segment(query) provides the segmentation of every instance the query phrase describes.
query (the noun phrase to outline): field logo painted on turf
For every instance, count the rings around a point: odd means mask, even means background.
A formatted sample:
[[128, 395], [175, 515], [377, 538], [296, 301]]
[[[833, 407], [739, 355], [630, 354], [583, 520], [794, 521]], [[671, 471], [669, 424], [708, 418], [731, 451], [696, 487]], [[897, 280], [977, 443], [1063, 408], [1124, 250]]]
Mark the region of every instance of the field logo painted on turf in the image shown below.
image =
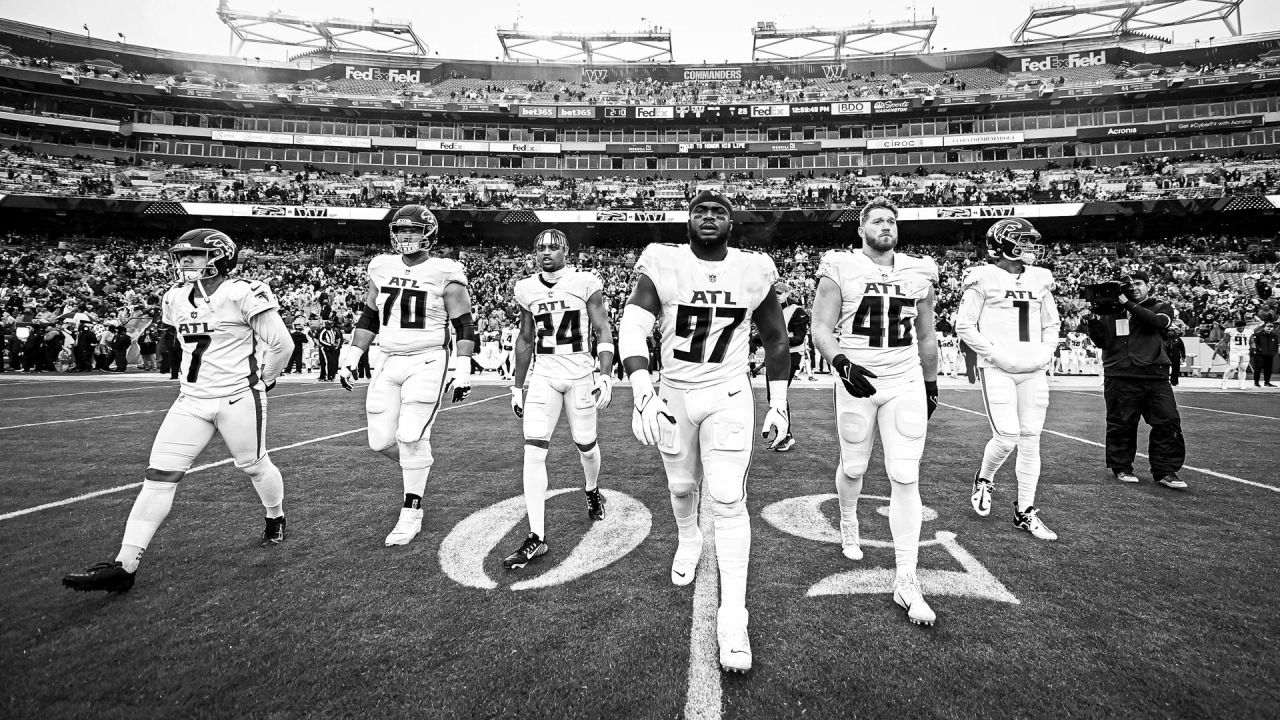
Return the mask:
[[[959, 563], [963, 571], [942, 570], [922, 568], [916, 572], [924, 595], [946, 595], [981, 598], [1014, 604], [1021, 604], [989, 571], [956, 541], [956, 534], [949, 531], [937, 531], [933, 540], [922, 540], [919, 547], [941, 546]], [[792, 498], [771, 504], [762, 511], [761, 516], [777, 529], [794, 536], [825, 543], [841, 544], [841, 534], [821, 510], [822, 503], [837, 499], [836, 494], [820, 494]], [[808, 597], [845, 594], [892, 594], [895, 572], [894, 568], [865, 568], [831, 575], [812, 586], [807, 593]], [[863, 539], [860, 546], [893, 549], [892, 542]], [[886, 502], [877, 509], [878, 513], [887, 516], [889, 497], [865, 495], [861, 498]], [[938, 519], [937, 512], [924, 505], [922, 519], [926, 522]]]
[[[593, 523], [581, 541], [559, 564], [543, 573], [512, 584], [511, 590], [539, 589], [563, 584], [604, 568], [625, 556], [644, 541], [651, 529], [651, 515], [644, 505], [630, 496], [614, 490], [601, 489], [608, 504], [608, 514], [604, 520]], [[484, 570], [485, 561], [498, 545], [526, 516], [525, 501], [522, 495], [500, 502], [478, 511], [457, 524], [441, 544], [439, 555], [442, 568], [447, 576], [462, 585], [482, 589], [494, 589], [499, 586]], [[546, 493], [548, 499], [566, 493], [581, 493], [580, 489], [565, 488]]]

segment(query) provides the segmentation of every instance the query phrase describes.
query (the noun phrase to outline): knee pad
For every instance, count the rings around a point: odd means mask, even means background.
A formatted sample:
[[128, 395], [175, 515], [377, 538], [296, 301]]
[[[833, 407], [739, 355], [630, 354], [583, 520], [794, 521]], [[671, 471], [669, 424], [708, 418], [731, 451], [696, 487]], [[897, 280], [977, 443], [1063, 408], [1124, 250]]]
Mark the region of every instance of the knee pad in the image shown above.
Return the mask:
[[920, 464], [918, 460], [892, 459], [886, 458], [885, 464], [886, 468], [886, 473], [892, 482], [903, 485], [909, 485], [917, 483], [919, 479], [919, 468]]
[[712, 511], [715, 517], [724, 519], [750, 517], [747, 509], [745, 497], [732, 502], [723, 502], [717, 501], [712, 504]]
[[841, 470], [847, 477], [856, 478], [864, 475], [868, 467], [871, 451], [870, 444], [864, 444], [871, 429], [869, 419], [855, 412], [840, 412], [837, 418], [837, 428], [840, 438], [843, 442], [841, 449]]
[[400, 464], [403, 469], [427, 469], [433, 464], [433, 459], [430, 440], [419, 440], [414, 442], [399, 442], [400, 452]]
[[675, 478], [668, 476], [668, 490], [670, 494], [680, 497], [684, 497], [693, 494], [697, 492], [697, 484], [693, 478]]
[[268, 455], [265, 454], [255, 461], [244, 466], [236, 461], [235, 466], [248, 474], [255, 482], [267, 476], [267, 474], [276, 469]]
[[909, 440], [918, 440], [925, 435], [927, 428], [927, 412], [922, 409], [918, 410], [914, 408], [900, 408], [894, 413], [896, 430], [901, 436]]
[[548, 453], [548, 448], [536, 445], [526, 444], [524, 447], [524, 464], [527, 466], [531, 464], [536, 465], [544, 464]]
[[993, 434], [991, 441], [1004, 453], [1009, 453], [1013, 451], [1017, 445], [1020, 436], [1002, 434], [998, 433]]
[[745, 499], [745, 474], [741, 476], [718, 474], [708, 475], [705, 483], [706, 489], [716, 504], [727, 504], [742, 503]]

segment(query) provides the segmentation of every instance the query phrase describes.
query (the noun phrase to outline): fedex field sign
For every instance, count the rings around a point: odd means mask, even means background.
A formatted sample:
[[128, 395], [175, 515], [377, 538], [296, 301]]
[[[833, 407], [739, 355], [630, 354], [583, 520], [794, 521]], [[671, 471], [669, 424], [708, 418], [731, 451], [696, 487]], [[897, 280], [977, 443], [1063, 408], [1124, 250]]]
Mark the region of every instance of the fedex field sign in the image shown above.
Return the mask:
[[398, 70], [394, 68], [369, 68], [362, 70], [352, 66], [345, 66], [345, 79], [376, 80], [381, 80], [393, 82], [406, 82], [415, 83], [420, 82], [421, 74], [420, 70]]
[[1090, 67], [1103, 65], [1107, 63], [1106, 50], [1101, 50], [1095, 53], [1074, 53], [1067, 55], [1056, 54], [1044, 56], [1040, 58], [1020, 58], [1019, 63], [1019, 72], [1034, 72], [1064, 69]]

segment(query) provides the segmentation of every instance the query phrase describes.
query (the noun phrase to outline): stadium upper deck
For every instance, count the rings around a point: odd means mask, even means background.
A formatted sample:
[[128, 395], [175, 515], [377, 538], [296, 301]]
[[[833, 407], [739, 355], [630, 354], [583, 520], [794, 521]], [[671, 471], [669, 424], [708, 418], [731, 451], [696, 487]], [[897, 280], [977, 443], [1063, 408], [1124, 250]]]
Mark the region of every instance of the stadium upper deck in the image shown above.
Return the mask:
[[799, 171], [832, 172], [929, 167], [953, 171], [1075, 163], [1081, 158], [1110, 165], [1146, 155], [1273, 153], [1280, 147], [1280, 32], [1245, 36], [1201, 48], [1174, 47], [1130, 38], [1043, 43], [974, 51], [873, 57], [825, 63], [782, 62], [708, 66], [653, 64], [587, 65], [458, 61], [386, 55], [311, 52], [288, 63], [247, 63], [238, 58], [200, 56], [105, 42], [0, 19], [0, 132], [0, 136], [51, 154], [226, 165], [240, 170], [270, 164], [296, 170], [308, 165], [335, 171], [490, 172], [498, 174], [625, 175], [685, 177], [717, 171], [781, 177]]

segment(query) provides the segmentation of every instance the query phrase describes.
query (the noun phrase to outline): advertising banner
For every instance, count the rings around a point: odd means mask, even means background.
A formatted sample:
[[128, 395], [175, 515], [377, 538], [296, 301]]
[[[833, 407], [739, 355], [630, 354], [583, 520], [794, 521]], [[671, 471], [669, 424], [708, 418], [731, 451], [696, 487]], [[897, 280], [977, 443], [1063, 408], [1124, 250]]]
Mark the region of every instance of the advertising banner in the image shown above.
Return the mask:
[[605, 152], [612, 155], [622, 154], [627, 155], [667, 155], [679, 153], [679, 145], [675, 143], [606, 143]]
[[383, 220], [390, 211], [384, 208], [270, 205], [264, 204], [257, 205], [210, 203], [193, 203], [183, 202], [178, 204], [190, 215], [279, 218], [304, 218], [346, 220]]
[[816, 152], [821, 149], [821, 143], [817, 141], [778, 141], [774, 142], [752, 142], [747, 144], [747, 152], [778, 153], [793, 153]]
[[1007, 144], [1023, 143], [1024, 139], [1024, 133], [1020, 131], [1002, 132], [951, 135], [943, 136], [943, 146], [950, 147], [974, 145]]
[[913, 101], [908, 99], [906, 100], [894, 100], [874, 101], [872, 111], [876, 114], [898, 113], [911, 111], [913, 105]]
[[518, 117], [551, 118], [557, 118], [557, 108], [554, 106], [530, 106], [520, 105], [517, 110]]
[[633, 109], [633, 118], [638, 119], [673, 119], [675, 114], [675, 108], [672, 106], [635, 106]]
[[527, 154], [559, 154], [562, 146], [558, 143], [509, 142], [489, 142], [489, 152], [503, 152]]
[[597, 108], [590, 106], [562, 106], [557, 108], [557, 117], [561, 118], [584, 119], [595, 119]]
[[867, 150], [904, 150], [931, 147], [943, 147], [943, 140], [942, 136], [922, 136], [914, 137], [867, 138]]
[[424, 151], [463, 152], [476, 152], [481, 153], [489, 151], [489, 143], [484, 141], [435, 140], [416, 140], [415, 145], [416, 149]]
[[866, 101], [835, 102], [831, 103], [831, 115], [869, 115], [872, 111], [872, 101]]

